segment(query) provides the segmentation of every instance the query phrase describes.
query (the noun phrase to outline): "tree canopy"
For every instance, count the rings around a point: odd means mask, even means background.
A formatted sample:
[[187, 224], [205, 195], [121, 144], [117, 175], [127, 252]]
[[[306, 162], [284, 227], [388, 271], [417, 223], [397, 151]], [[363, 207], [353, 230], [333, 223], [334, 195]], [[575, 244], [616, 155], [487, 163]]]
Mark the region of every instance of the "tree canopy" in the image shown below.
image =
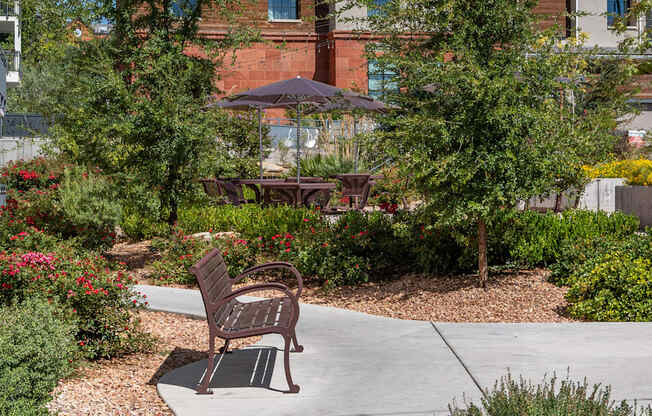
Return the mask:
[[345, 1], [345, 8], [360, 4], [379, 9], [359, 22], [361, 30], [368, 30], [377, 35], [377, 41], [368, 44], [367, 57], [383, 68], [383, 73], [396, 73], [385, 96], [402, 108], [382, 119], [387, 147], [406, 172], [413, 176], [417, 187], [440, 222], [451, 224], [476, 223], [480, 273], [483, 284], [487, 281], [486, 244], [486, 227], [500, 210], [515, 207], [518, 201], [583, 184], [581, 165], [604, 158], [612, 150], [617, 139], [613, 134], [618, 119], [631, 110], [626, 102], [631, 92], [625, 86], [632, 69], [625, 61], [613, 62], [610, 73], [591, 74], [590, 56], [581, 47], [582, 40], [572, 38], [562, 41], [559, 27], [542, 30], [533, 11], [537, 1], [481, 0], [417, 0], [409, 2], [391, 0], [379, 7], [366, 0]]

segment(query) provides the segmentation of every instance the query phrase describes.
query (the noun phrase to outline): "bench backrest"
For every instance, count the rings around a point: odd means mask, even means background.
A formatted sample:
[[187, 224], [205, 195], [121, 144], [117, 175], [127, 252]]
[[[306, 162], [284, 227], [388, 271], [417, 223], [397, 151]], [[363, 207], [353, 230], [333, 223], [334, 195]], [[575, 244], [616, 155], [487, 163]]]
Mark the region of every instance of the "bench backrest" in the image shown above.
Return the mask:
[[227, 270], [227, 266], [219, 250], [214, 248], [196, 264], [189, 269], [193, 273], [197, 279], [200, 289], [206, 310], [207, 319], [215, 319], [227, 305], [220, 301], [231, 293], [233, 280], [230, 277]]

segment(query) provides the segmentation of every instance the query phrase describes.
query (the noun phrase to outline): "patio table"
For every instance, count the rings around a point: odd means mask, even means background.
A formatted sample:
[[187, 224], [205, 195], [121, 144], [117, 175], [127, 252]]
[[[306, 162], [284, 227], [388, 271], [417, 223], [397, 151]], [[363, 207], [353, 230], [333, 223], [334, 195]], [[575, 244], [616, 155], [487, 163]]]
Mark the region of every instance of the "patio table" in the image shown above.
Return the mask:
[[282, 201], [287, 202], [297, 207], [301, 205], [308, 206], [314, 201], [317, 194], [321, 194], [325, 196], [325, 201], [322, 203], [327, 207], [331, 192], [337, 187], [334, 183], [324, 182], [303, 182], [299, 183], [293, 182], [287, 182], [268, 182], [259, 184], [263, 191], [263, 199], [265, 206], [280, 201], [272, 201], [272, 193], [276, 192], [281, 195]]

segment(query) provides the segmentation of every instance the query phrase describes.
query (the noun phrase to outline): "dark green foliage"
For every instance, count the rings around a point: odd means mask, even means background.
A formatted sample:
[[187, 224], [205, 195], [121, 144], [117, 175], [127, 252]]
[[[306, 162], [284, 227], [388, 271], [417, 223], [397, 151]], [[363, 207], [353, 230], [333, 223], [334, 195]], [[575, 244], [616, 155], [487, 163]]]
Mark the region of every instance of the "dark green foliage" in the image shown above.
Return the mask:
[[76, 349], [74, 337], [76, 326], [62, 318], [57, 305], [35, 297], [17, 305], [0, 307], [0, 387], [0, 414], [16, 416], [49, 415], [44, 405], [51, 400], [51, 393], [59, 380], [70, 373]]
[[73, 235], [77, 235], [82, 245], [89, 248], [110, 248], [115, 240], [115, 227], [120, 223], [121, 213], [121, 207], [117, 199], [117, 193], [115, 187], [105, 178], [95, 173], [76, 168], [69, 168], [65, 172], [57, 191], [57, 198], [54, 203], [55, 213], [61, 217], [59, 228], [52, 230], [65, 235], [74, 230]]
[[612, 214], [578, 210], [571, 210], [558, 214], [550, 213], [542, 214], [530, 211], [517, 213], [504, 210], [490, 227], [490, 242], [497, 247], [494, 253], [495, 257], [489, 261], [494, 264], [504, 264], [509, 263], [526, 268], [542, 266], [549, 266], [564, 258], [561, 254], [563, 247], [569, 244], [577, 244], [587, 239], [594, 239], [600, 237], [608, 237], [615, 240], [620, 240], [633, 234], [638, 230], [639, 222], [637, 218], [617, 212]]
[[550, 380], [544, 380], [541, 385], [533, 385], [522, 378], [517, 382], [509, 374], [496, 383], [492, 391], [487, 390], [480, 407], [474, 404], [469, 404], [466, 408], [462, 409], [454, 405], [448, 407], [452, 416], [569, 416], [647, 416], [652, 415], [652, 408], [642, 409], [640, 413], [624, 401], [619, 404], [614, 404], [611, 399], [611, 387], [589, 386], [586, 380], [582, 382], [574, 382], [567, 378], [560, 381], [555, 377]]
[[211, 231], [215, 232], [226, 231], [232, 231], [238, 233], [240, 238], [249, 239], [255, 239], [262, 237], [267, 240], [277, 234], [294, 233], [308, 229], [308, 223], [304, 219], [316, 221], [320, 214], [308, 209], [297, 209], [285, 206], [265, 208], [255, 205], [247, 205], [239, 207], [229, 206], [205, 206], [195, 205], [193, 206], [185, 207], [180, 211], [179, 226], [186, 234]]
[[[648, 235], [634, 235], [622, 240], [607, 238], [602, 241], [594, 240], [584, 244], [587, 249], [580, 255], [571, 256], [565, 265], [555, 270], [554, 277], [570, 287], [567, 297], [570, 313], [574, 318], [601, 321], [652, 321], [652, 236]], [[566, 268], [570, 269], [566, 274], [562, 274]]]

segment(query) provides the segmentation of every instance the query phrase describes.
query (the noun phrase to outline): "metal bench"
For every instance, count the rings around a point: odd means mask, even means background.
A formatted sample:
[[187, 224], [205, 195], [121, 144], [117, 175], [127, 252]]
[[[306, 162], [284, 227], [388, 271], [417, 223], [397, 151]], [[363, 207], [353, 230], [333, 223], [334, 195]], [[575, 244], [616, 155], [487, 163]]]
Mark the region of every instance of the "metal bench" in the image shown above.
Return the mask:
[[[197, 277], [205, 308], [209, 332], [209, 357], [206, 371], [199, 383], [197, 393], [202, 394], [211, 394], [208, 388], [214, 369], [215, 347], [215, 337], [220, 337], [226, 342], [220, 353], [227, 353], [230, 340], [275, 333], [281, 335], [285, 340], [284, 357], [285, 373], [290, 393], [298, 393], [300, 388], [294, 384], [291, 377], [289, 363], [290, 341], [292, 341], [296, 352], [303, 352], [303, 347], [297, 343], [295, 327], [299, 317], [299, 308], [298, 299], [301, 294], [303, 286], [302, 277], [295, 267], [288, 263], [280, 262], [269, 263], [249, 268], [234, 279], [229, 276], [225, 262], [218, 249], [213, 249], [189, 270]], [[291, 271], [297, 279], [298, 283], [296, 294], [292, 293], [288, 287], [279, 283], [258, 284], [234, 290], [232, 285], [242, 279], [255, 273], [271, 269], [283, 269]], [[285, 296], [270, 299], [245, 303], [239, 302], [236, 297], [262, 290], [277, 290]]]

